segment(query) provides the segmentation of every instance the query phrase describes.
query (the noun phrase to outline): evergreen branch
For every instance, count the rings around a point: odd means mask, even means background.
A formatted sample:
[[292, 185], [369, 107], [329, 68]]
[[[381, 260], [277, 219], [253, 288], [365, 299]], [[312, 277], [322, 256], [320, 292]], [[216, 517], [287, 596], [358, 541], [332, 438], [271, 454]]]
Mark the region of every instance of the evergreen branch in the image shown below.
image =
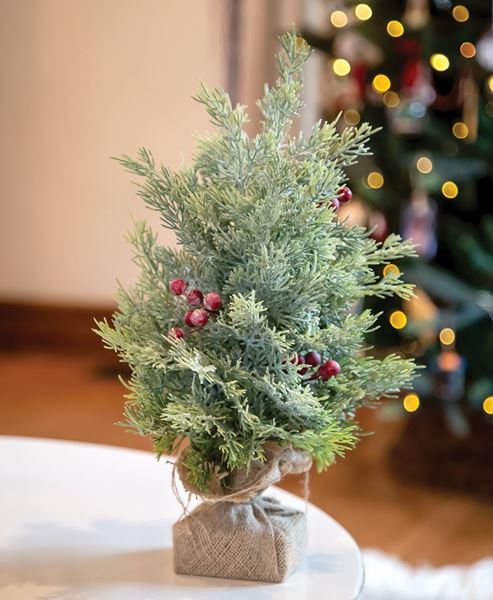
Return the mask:
[[272, 132], [277, 144], [280, 144], [291, 126], [293, 119], [302, 105], [301, 95], [302, 87], [302, 74], [303, 66], [310, 53], [309, 45], [293, 31], [291, 34], [285, 34], [279, 38], [281, 49], [277, 56], [277, 65], [279, 73], [279, 78], [273, 88], [265, 87], [264, 98], [257, 103], [264, 116], [264, 132]]

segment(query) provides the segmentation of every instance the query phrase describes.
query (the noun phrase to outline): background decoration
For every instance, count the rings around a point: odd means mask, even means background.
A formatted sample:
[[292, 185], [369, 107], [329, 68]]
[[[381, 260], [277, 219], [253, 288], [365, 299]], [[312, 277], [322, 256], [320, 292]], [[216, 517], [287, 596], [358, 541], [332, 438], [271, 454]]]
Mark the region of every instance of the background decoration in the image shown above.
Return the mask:
[[[398, 348], [404, 356], [413, 356], [428, 369], [416, 380], [415, 394], [420, 401], [413, 410], [413, 422], [426, 418], [427, 409], [437, 410], [442, 428], [432, 431], [426, 426], [420, 444], [405, 435], [407, 461], [425, 462], [433, 444], [446, 445], [438, 439], [442, 430], [477, 449], [469, 453], [469, 459], [482, 464], [476, 482], [468, 481], [469, 489], [486, 490], [483, 481], [493, 478], [488, 472], [484, 435], [493, 435], [493, 423], [487, 400], [493, 393], [493, 362], [489, 358], [493, 344], [492, 311], [485, 309], [493, 284], [493, 231], [489, 191], [493, 183], [493, 66], [489, 63], [491, 31], [485, 32], [484, 23], [492, 21], [492, 3], [476, 0], [461, 3], [435, 0], [410, 0], [404, 4], [398, 1], [368, 2], [368, 19], [359, 18], [360, 2], [328, 3], [328, 16], [336, 9], [347, 17], [344, 27], [328, 27], [324, 41], [317, 46], [332, 58], [347, 60], [347, 74], [336, 75], [331, 99], [322, 99], [322, 112], [329, 117], [342, 110], [344, 118], [368, 120], [383, 128], [375, 137], [374, 156], [359, 163], [350, 172], [352, 189], [371, 215], [382, 215], [389, 232], [400, 231], [405, 238], [415, 240], [420, 259], [406, 264], [406, 276], [415, 281], [421, 291], [410, 303], [387, 300], [369, 302], [369, 306], [381, 308], [388, 317], [387, 324], [372, 337], [378, 348]], [[358, 61], [337, 40], [352, 35], [373, 46], [372, 60], [361, 73]], [[355, 66], [361, 93], [356, 102], [345, 94], [337, 95], [337, 84], [355, 76]], [[464, 482], [443, 465], [457, 459], [444, 451], [438, 460], [451, 479], [443, 485], [464, 488]], [[441, 341], [444, 329], [453, 331], [453, 341]], [[418, 464], [414, 470], [419, 478]], [[404, 411], [410, 406], [403, 402]]]

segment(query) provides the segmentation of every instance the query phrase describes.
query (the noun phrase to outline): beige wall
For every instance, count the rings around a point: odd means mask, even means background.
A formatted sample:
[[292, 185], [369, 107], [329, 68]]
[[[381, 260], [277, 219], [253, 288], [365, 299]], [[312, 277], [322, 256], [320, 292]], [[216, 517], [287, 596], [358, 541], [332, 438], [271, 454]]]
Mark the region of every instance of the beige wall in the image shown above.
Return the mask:
[[[203, 109], [191, 99], [201, 79], [212, 85], [223, 84], [224, 24], [221, 0], [1, 0], [1, 38], [2, 108], [0, 112], [2, 138], [1, 153], [0, 296], [13, 298], [68, 302], [106, 302], [112, 298], [116, 276], [126, 282], [134, 276], [129, 250], [122, 238], [131, 223], [130, 215], [157, 220], [135, 197], [130, 179], [110, 157], [123, 152], [133, 154], [140, 145], [148, 146], [166, 164], [177, 168], [193, 151], [193, 132], [209, 127]], [[172, 241], [166, 231], [161, 239]]]
[[[0, 149], [1, 202], [0, 229], [0, 299], [70, 303], [107, 303], [112, 299], [116, 278], [126, 282], [136, 277], [129, 250], [122, 237], [131, 225], [130, 215], [157, 223], [156, 215], [147, 211], [136, 197], [130, 178], [109, 156], [125, 153], [134, 154], [140, 145], [148, 146], [159, 160], [175, 169], [191, 155], [194, 145], [193, 134], [210, 128], [202, 107], [191, 99], [201, 78], [210, 85], [225, 84], [226, 0], [0, 0], [0, 73], [3, 86], [0, 119], [2, 138]], [[301, 5], [298, 1], [250, 0], [244, 3], [241, 101], [251, 103], [261, 92], [263, 81], [272, 74], [270, 56], [273, 35], [279, 31], [279, 13], [289, 21], [284, 5]], [[166, 243], [174, 243], [170, 233], [162, 230], [159, 237]]]

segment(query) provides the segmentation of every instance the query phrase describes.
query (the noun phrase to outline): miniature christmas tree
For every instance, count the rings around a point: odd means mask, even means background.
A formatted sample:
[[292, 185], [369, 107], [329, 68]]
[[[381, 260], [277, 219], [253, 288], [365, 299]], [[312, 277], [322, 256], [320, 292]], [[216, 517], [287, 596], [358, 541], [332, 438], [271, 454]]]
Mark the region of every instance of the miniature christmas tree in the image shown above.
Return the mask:
[[[380, 360], [365, 354], [364, 334], [374, 328], [378, 315], [355, 311], [358, 301], [367, 296], [412, 296], [412, 286], [402, 282], [398, 273], [381, 274], [380, 266], [413, 253], [412, 245], [394, 234], [381, 243], [374, 241], [364, 227], [349, 227], [337, 219], [339, 203], [351, 200], [344, 169], [368, 152], [366, 144], [372, 128], [367, 124], [338, 133], [334, 123], [316, 123], [308, 137], [290, 136], [291, 123], [301, 107], [302, 72], [310, 47], [292, 32], [281, 37], [278, 58], [279, 79], [258, 104], [264, 116], [262, 131], [250, 139], [242, 129], [247, 117], [243, 106], [232, 107], [224, 90], [201, 88], [197, 98], [205, 107], [220, 134], [200, 140], [194, 163], [176, 174], [156, 165], [149, 151], [141, 150], [137, 160], [124, 156], [119, 160], [126, 169], [144, 178], [138, 192], [150, 208], [159, 212], [163, 226], [175, 231], [180, 249], [162, 247], [146, 223], [137, 223], [130, 238], [142, 276], [131, 290], [118, 290], [119, 309], [111, 324], [99, 322], [99, 334], [132, 370], [125, 413], [128, 423], [140, 434], [151, 438], [158, 455], [179, 451], [178, 470], [185, 488], [210, 501], [223, 500], [221, 510], [232, 511], [258, 500], [257, 495], [286, 472], [307, 470], [313, 458], [318, 470], [324, 469], [356, 442], [358, 432], [353, 420], [356, 409], [411, 383], [415, 363], [392, 355]], [[229, 554], [228, 565], [176, 567], [187, 572], [280, 581], [289, 573], [299, 556], [272, 575], [239, 568]], [[210, 556], [210, 548], [194, 548]], [[216, 525], [226, 522], [223, 512]]]

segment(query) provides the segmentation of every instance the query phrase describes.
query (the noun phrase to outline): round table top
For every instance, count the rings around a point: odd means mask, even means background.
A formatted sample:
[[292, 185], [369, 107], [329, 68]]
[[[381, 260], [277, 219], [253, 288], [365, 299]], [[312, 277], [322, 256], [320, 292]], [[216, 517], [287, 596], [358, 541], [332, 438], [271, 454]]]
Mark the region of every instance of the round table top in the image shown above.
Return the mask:
[[[309, 503], [307, 512], [309, 543], [303, 564], [282, 585], [177, 575], [173, 572], [171, 528], [182, 512], [171, 490], [171, 464], [163, 459], [158, 463], [152, 453], [83, 443], [0, 436], [0, 597], [4, 600], [71, 600], [162, 600], [224, 599], [289, 600], [311, 599], [350, 600], [357, 598], [363, 585], [363, 565], [358, 547], [347, 531], [329, 516]], [[303, 499], [273, 487], [268, 494], [293, 507], [304, 509]]]

